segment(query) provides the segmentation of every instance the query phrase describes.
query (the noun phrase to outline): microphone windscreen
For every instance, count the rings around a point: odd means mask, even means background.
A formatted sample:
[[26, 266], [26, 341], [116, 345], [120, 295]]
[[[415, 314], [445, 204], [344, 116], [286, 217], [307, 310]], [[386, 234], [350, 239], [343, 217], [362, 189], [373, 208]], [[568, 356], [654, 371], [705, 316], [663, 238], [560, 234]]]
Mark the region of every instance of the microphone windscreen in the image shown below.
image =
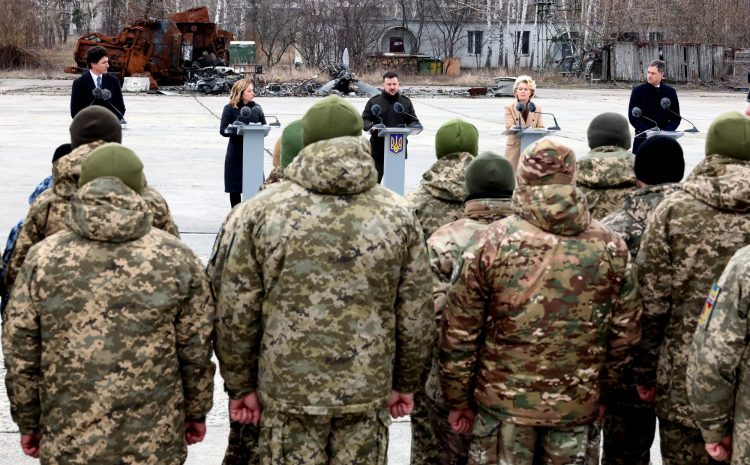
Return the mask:
[[371, 106], [371, 111], [372, 115], [376, 116], [380, 116], [381, 112], [382, 114], [382, 109], [380, 105], [379, 104], [375, 104]]
[[252, 113], [251, 109], [248, 107], [242, 107], [240, 114], [241, 117], [249, 117]]
[[395, 112], [399, 114], [400, 114], [404, 112], [404, 108], [402, 104], [400, 102], [396, 102], [393, 107]]
[[108, 100], [110, 99], [112, 95], [110, 90], [106, 89], [102, 89], [101, 91], [101, 95], [104, 100]]
[[100, 88], [96, 88], [96, 87], [92, 90], [92, 94], [94, 98], [99, 99], [102, 97], [102, 91]]
[[671, 106], [671, 101], [669, 98], [665, 97], [661, 99], [660, 104], [662, 109], [669, 109]]
[[515, 108], [518, 112], [522, 112], [525, 110], [526, 106], [526, 105], [521, 102], [517, 102], [515, 106]]
[[529, 102], [528, 104], [528, 108], [531, 113], [532, 111], [532, 113], [536, 111], [536, 107], [534, 102]]
[[262, 108], [258, 105], [255, 105], [252, 109], [252, 115], [256, 117], [260, 117], [263, 116], [263, 112]]
[[638, 107], [634, 107], [631, 112], [631, 115], [636, 118], [638, 118], [642, 116], [642, 110]]

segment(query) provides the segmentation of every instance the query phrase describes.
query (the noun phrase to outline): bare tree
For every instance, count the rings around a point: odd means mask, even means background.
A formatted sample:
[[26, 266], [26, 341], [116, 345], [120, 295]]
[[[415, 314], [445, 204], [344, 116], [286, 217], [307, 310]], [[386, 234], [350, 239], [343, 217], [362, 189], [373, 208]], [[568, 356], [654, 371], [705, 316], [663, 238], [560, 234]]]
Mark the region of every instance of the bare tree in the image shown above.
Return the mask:
[[298, 6], [290, 3], [279, 3], [272, 0], [261, 0], [256, 4], [253, 18], [256, 42], [259, 51], [263, 54], [266, 66], [270, 67], [280, 62], [283, 55], [296, 41], [298, 26], [303, 19], [301, 10]]

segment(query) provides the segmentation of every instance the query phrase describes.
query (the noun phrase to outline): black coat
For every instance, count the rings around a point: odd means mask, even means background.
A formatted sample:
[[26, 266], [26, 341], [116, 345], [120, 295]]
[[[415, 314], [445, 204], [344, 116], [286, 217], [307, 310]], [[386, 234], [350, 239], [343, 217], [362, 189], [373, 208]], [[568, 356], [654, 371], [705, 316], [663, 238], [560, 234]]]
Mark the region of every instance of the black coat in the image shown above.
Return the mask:
[[117, 78], [106, 73], [102, 74], [102, 89], [107, 89], [112, 93], [111, 98], [107, 101], [95, 98], [92, 93], [96, 86], [89, 70], [88, 70], [73, 82], [70, 105], [71, 117], [75, 117], [78, 112], [91, 105], [95, 105], [102, 106], [110, 110], [119, 119], [123, 119], [126, 111], [119, 81]]
[[[379, 95], [375, 96], [368, 100], [362, 115], [364, 125], [363, 129], [368, 132], [374, 125], [382, 122], [386, 127], [405, 127], [414, 122], [419, 123], [411, 100], [398, 92], [394, 97], [383, 90]], [[377, 132], [372, 132], [370, 137], [371, 151], [371, 155], [374, 158], [380, 181], [383, 175], [384, 138], [377, 135]], [[380, 118], [373, 116], [370, 108], [375, 104], [379, 104], [382, 109]], [[400, 102], [404, 108], [404, 113], [400, 114], [396, 113], [393, 106], [396, 102]]]
[[[241, 110], [244, 104], [240, 103], [237, 108], [233, 108], [230, 104], [225, 105], [221, 118], [220, 129], [220, 134], [225, 137], [229, 137], [225, 159], [224, 174], [225, 192], [230, 193], [242, 193], [243, 146], [243, 136], [227, 134], [225, 132], [226, 127], [235, 121], [239, 118]], [[259, 123], [266, 124], [265, 116], [261, 114], [260, 118], [251, 115], [246, 123]], [[252, 108], [256, 106], [260, 107], [256, 102], [250, 102], [247, 106]]]
[[[681, 118], [673, 113], [679, 114], [680, 112], [677, 94], [674, 88], [662, 82], [658, 88], [648, 83], [643, 83], [633, 88], [630, 99], [628, 110], [629, 121], [634, 128], [637, 134], [654, 127], [654, 123], [642, 117], [636, 119], [632, 114], [633, 107], [639, 107], [642, 111], [644, 116], [655, 121], [660, 130], [675, 131], [680, 124]], [[661, 108], [661, 101], [665, 97], [671, 99], [671, 111]], [[645, 139], [645, 136], [635, 138], [633, 150], [634, 153], [640, 144]]]

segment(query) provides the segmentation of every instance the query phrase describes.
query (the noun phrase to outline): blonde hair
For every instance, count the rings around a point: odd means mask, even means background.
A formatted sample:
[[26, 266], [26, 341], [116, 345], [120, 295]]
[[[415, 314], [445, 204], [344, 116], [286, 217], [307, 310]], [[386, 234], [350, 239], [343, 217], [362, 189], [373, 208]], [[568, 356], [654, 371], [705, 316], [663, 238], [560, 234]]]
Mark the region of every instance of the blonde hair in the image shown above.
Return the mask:
[[234, 83], [231, 90], [229, 99], [230, 101], [230, 105], [234, 108], [238, 108], [238, 106], [242, 100], [242, 95], [248, 86], [253, 87], [253, 83], [248, 79], [240, 79]]
[[530, 76], [526, 75], [522, 75], [517, 77], [514, 83], [513, 88], [513, 95], [517, 98], [516, 94], [518, 86], [522, 83], [528, 84], [531, 94], [529, 98], [533, 97], [535, 93], [536, 88], [536, 84], [534, 80]]

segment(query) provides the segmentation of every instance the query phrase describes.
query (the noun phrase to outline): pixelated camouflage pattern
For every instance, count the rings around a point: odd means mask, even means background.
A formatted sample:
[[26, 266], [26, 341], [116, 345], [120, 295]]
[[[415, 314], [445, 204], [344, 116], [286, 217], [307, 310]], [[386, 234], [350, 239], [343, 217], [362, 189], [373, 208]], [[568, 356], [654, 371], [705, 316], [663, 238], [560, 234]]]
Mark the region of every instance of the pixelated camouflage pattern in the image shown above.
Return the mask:
[[53, 235], [32, 248], [22, 268], [8, 307], [8, 317], [3, 328], [3, 344], [12, 414], [22, 434], [41, 430], [41, 463], [51, 464], [136, 463], [145, 464], [182, 464], [185, 458], [184, 420], [203, 420], [212, 405], [214, 367], [210, 359], [214, 309], [207, 280], [198, 257], [181, 241], [151, 226], [152, 215], [146, 202], [118, 179], [104, 176], [89, 183], [76, 193], [66, 214], [67, 231]]
[[601, 219], [622, 207], [626, 196], [637, 188], [634, 167], [635, 155], [631, 152], [618, 146], [603, 146], [591, 150], [587, 156], [577, 160], [577, 185], [586, 195], [590, 211], [594, 219]]
[[645, 231], [636, 261], [641, 295], [644, 303], [643, 336], [634, 368], [637, 383], [657, 387], [656, 413], [659, 417], [697, 429], [687, 397], [686, 367], [696, 325], [708, 291], [735, 252], [750, 242], [750, 162], [737, 160], [719, 155], [710, 155], [698, 164], [682, 185], [682, 189], [663, 200], [654, 211]]
[[619, 234], [624, 239], [633, 259], [637, 256], [643, 234], [645, 230], [649, 215], [664, 198], [681, 189], [681, 185], [677, 183], [668, 183], [643, 187], [626, 195], [623, 207], [611, 213], [601, 220], [603, 224]]
[[275, 166], [272, 170], [260, 186], [259, 191], [262, 191], [275, 184], [281, 182], [284, 178], [284, 171], [282, 166]]
[[[659, 418], [660, 454], [663, 465], [719, 465], [728, 463], [712, 460], [705, 449], [705, 444], [701, 435], [701, 430], [683, 425], [679, 423]], [[745, 465], [748, 462], [735, 462]]]
[[386, 409], [345, 415], [298, 415], [275, 412], [264, 412], [261, 421], [260, 457], [262, 465], [291, 464], [318, 465], [340, 464], [375, 465], [386, 465], [389, 436], [390, 417]]
[[430, 284], [427, 255], [418, 222], [402, 198], [376, 183], [377, 175], [365, 138], [348, 136], [316, 142], [305, 148], [285, 170], [287, 180], [245, 202], [231, 236], [220, 282], [215, 346], [226, 388], [233, 399], [258, 389], [264, 408], [298, 414], [333, 415], [367, 411], [384, 407], [392, 389], [413, 393], [429, 355], [432, 328]]
[[469, 465], [540, 465], [569, 465], [573, 464], [588, 465], [599, 465], [599, 431], [597, 426], [590, 424], [559, 428], [538, 427], [518, 424], [497, 419], [491, 414], [480, 410], [474, 422], [474, 439], [470, 445]]
[[434, 163], [422, 176], [422, 180], [418, 189], [406, 195], [406, 200], [415, 213], [421, 225], [425, 239], [429, 238], [438, 228], [463, 217], [463, 203], [466, 195], [465, 184], [465, 170], [474, 157], [469, 153], [453, 153], [445, 156]]
[[513, 195], [514, 215], [490, 225], [476, 246], [466, 251], [462, 258], [464, 265], [459, 278], [449, 292], [443, 322], [440, 345], [440, 375], [444, 395], [452, 409], [466, 409], [474, 403], [504, 421], [528, 426], [566, 426], [590, 423], [596, 416], [601, 391], [605, 394], [618, 384], [631, 359], [631, 348], [639, 340], [641, 306], [627, 248], [622, 238], [590, 217], [583, 193], [572, 185], [553, 184], [538, 186], [517, 185]]
[[232, 422], [231, 421], [227, 448], [221, 465], [258, 465], [260, 462], [259, 449], [259, 429], [255, 425]]
[[750, 352], [748, 346], [750, 339], [750, 326], [747, 321], [750, 304], [747, 290], [750, 285], [750, 245], [741, 249], [732, 257], [717, 283], [720, 291], [713, 305], [713, 310], [706, 316], [705, 323], [697, 325], [691, 349], [687, 371], [688, 394], [695, 418], [706, 442], [719, 442], [723, 437], [731, 434], [733, 439], [732, 464], [750, 464], [750, 370]]
[[[42, 192], [32, 204], [27, 214], [12, 253], [3, 279], [8, 289], [12, 289], [13, 282], [31, 247], [35, 244], [57, 232], [66, 229], [64, 219], [69, 207], [69, 203], [78, 189], [78, 180], [80, 176], [81, 164], [91, 151], [105, 143], [104, 141], [97, 141], [77, 147], [69, 154], [57, 160], [52, 166], [53, 182], [52, 188]], [[148, 202], [153, 214], [153, 225], [179, 238], [178, 229], [173, 219], [167, 203], [159, 192], [147, 185], [142, 194], [143, 198]]]

